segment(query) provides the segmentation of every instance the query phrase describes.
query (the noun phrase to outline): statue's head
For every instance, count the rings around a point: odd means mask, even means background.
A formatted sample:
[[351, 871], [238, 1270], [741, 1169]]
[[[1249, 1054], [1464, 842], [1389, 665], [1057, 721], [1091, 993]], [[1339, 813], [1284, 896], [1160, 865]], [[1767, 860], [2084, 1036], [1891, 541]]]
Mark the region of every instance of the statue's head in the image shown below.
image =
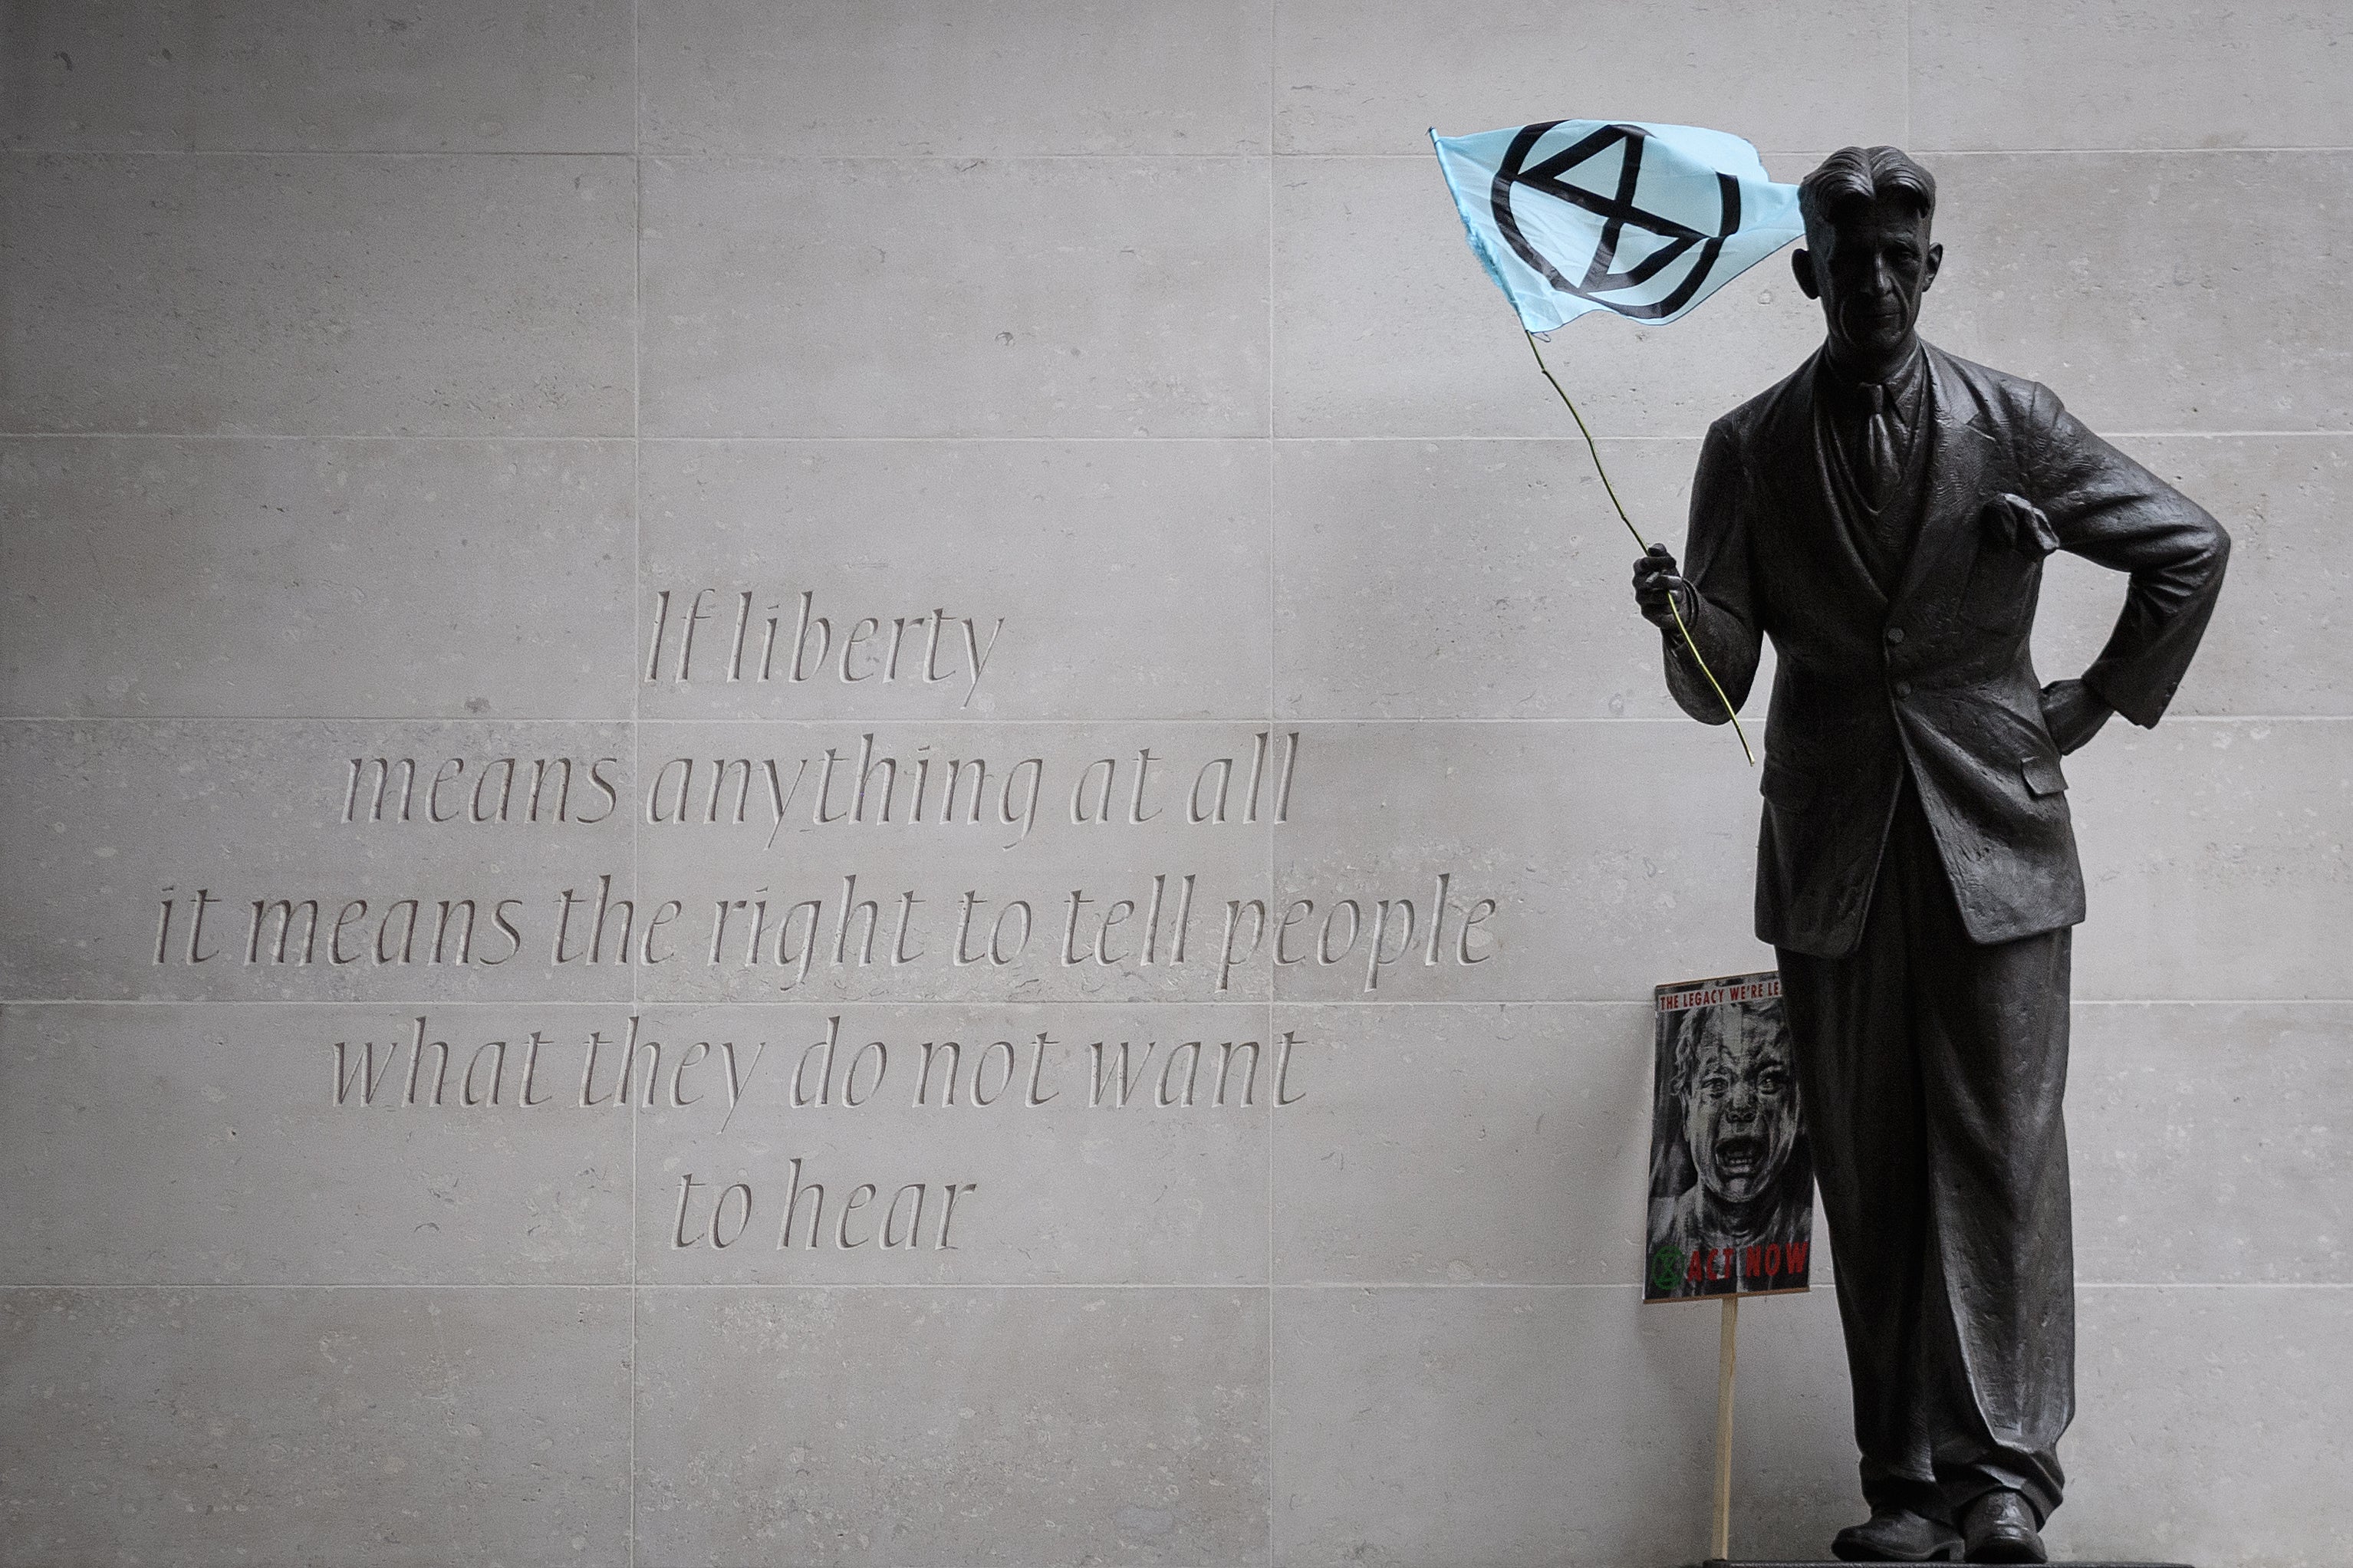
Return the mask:
[[1780, 1027], [1778, 1004], [1711, 1011], [1699, 1015], [1678, 1044], [1677, 1073], [1683, 1094], [1685, 1140], [1703, 1188], [1719, 1205], [1744, 1205], [1772, 1193], [1788, 1166], [1797, 1141], [1799, 1121], [1794, 1069], [1786, 1031]]
[[1934, 176], [1898, 148], [1851, 146], [1832, 154], [1799, 183], [1799, 205], [1808, 242], [1792, 258], [1797, 282], [1806, 295], [1822, 301], [1833, 356], [1858, 367], [1888, 363], [1911, 343], [1922, 297], [1936, 279], [1943, 251], [1930, 237], [1936, 195]]

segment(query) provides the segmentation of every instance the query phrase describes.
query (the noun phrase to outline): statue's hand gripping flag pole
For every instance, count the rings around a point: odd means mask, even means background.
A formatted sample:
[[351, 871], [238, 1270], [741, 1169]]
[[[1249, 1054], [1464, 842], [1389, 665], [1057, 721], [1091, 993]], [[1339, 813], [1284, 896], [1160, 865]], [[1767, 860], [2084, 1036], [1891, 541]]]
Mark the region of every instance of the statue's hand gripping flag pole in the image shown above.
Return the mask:
[[[1742, 138], [1697, 127], [1565, 120], [1452, 138], [1430, 135], [1472, 250], [1516, 310], [1540, 368], [1576, 421], [1617, 513], [1643, 551], [1650, 548], [1619, 500], [1589, 429], [1542, 356], [1536, 339], [1588, 310], [1606, 310], [1641, 321], [1676, 321], [1721, 286], [1802, 234], [1795, 186], [1770, 182], [1754, 147]], [[1733, 704], [1708, 666], [1670, 592], [1670, 611], [1694, 662], [1716, 692], [1752, 764], [1755, 760]]]

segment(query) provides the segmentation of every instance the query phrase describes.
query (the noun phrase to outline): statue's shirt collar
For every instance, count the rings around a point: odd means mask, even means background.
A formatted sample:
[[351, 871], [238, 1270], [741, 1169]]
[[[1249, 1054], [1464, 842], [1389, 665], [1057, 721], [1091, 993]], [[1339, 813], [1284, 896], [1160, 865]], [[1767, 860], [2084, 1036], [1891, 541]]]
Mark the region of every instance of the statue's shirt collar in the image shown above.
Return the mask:
[[1884, 381], [1870, 382], [1852, 375], [1840, 367], [1827, 351], [1817, 357], [1815, 381], [1817, 395], [1828, 412], [1840, 419], [1867, 417], [1886, 410], [1894, 415], [1896, 424], [1906, 435], [1917, 428], [1929, 378], [1925, 346], [1915, 340], [1911, 353]]

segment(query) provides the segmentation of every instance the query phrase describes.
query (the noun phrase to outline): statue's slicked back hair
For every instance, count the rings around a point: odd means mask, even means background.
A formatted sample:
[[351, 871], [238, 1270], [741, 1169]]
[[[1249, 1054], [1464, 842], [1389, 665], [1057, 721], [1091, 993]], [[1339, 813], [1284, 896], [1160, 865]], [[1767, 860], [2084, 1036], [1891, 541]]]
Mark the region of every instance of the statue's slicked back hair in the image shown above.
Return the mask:
[[1924, 219], [1933, 216], [1936, 201], [1935, 176], [1899, 149], [1884, 145], [1867, 148], [1850, 146], [1830, 155], [1800, 182], [1799, 203], [1810, 246], [1820, 250], [1833, 212], [1849, 202], [1896, 202], [1911, 205]]

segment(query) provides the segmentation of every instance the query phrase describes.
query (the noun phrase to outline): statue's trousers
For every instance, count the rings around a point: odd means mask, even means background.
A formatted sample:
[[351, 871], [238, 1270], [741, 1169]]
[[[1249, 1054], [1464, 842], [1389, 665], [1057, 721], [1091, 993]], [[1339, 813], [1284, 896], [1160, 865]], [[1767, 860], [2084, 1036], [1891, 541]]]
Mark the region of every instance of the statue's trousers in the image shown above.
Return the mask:
[[2073, 1415], [2073, 1314], [2069, 1178], [2062, 1103], [2067, 1059], [2071, 931], [2066, 927], [1991, 945], [1970, 942], [1916, 795], [1906, 778], [1893, 815], [1859, 947], [1839, 959], [1778, 952], [1807, 1123], [1830, 1230], [1866, 1499], [1947, 1519], [1986, 1489], [2017, 1489], [2044, 1517], [2059, 1503], [2064, 1478], [2053, 1450]]

